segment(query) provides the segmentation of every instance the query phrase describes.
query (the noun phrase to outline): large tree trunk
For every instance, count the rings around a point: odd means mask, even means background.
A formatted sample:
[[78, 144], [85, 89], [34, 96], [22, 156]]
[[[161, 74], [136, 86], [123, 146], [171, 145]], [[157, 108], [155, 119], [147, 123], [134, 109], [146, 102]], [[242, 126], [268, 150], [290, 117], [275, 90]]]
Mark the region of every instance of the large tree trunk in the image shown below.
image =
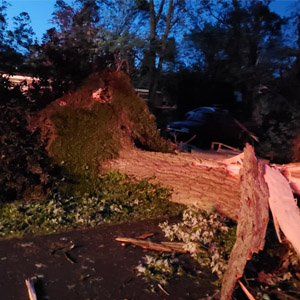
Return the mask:
[[209, 212], [215, 209], [229, 218], [236, 220], [238, 216], [240, 203], [240, 197], [239, 176], [228, 169], [226, 164], [217, 161], [202, 159], [195, 155], [171, 154], [143, 151], [136, 149], [121, 151], [118, 159], [109, 161], [101, 166], [103, 170], [114, 169], [121, 171], [134, 176], [139, 179], [144, 178], [149, 178], [152, 182], [161, 183], [165, 186], [172, 189], [171, 199], [172, 201], [188, 205], [194, 205], [200, 209]]
[[[156, 183], [160, 183], [172, 189], [171, 200], [176, 202], [195, 206], [202, 210], [209, 212], [215, 209], [224, 215], [238, 222], [236, 242], [231, 253], [227, 269], [223, 279], [221, 295], [221, 300], [229, 300], [235, 287], [237, 279], [242, 277], [247, 260], [251, 259], [253, 253], [257, 253], [264, 248], [266, 230], [269, 219], [269, 202], [271, 207], [274, 221], [278, 221], [278, 229], [280, 226], [288, 241], [300, 252], [300, 240], [297, 234], [300, 220], [300, 211], [293, 199], [291, 183], [295, 192], [299, 191], [297, 178], [295, 174], [300, 168], [294, 164], [290, 166], [286, 165], [281, 167], [281, 171], [289, 176], [289, 182], [277, 169], [272, 170], [269, 166], [257, 161], [252, 147], [247, 145], [243, 154], [236, 158], [221, 160], [210, 160], [201, 158], [197, 155], [167, 154], [142, 151], [134, 148], [121, 151], [118, 159], [109, 161], [102, 165], [102, 170], [115, 169], [134, 176], [139, 179], [146, 178]], [[239, 159], [243, 156], [243, 162]], [[292, 216], [290, 221], [288, 215]]]

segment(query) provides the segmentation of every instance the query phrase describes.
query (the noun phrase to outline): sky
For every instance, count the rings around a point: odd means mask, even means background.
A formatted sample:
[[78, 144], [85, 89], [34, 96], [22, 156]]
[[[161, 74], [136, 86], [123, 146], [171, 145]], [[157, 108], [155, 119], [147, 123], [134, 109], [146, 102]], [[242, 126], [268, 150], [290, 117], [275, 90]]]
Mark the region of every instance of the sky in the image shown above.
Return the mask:
[[39, 41], [41, 41], [42, 36], [46, 31], [46, 30], [54, 26], [49, 22], [51, 18], [52, 13], [54, 9], [55, 0], [6, 0], [10, 5], [7, 10], [7, 15], [9, 19], [9, 24], [12, 24], [12, 18], [20, 13], [25, 11], [30, 15], [32, 27]]
[[[25, 11], [25, 12], [29, 13], [31, 20], [31, 24], [35, 33], [39, 41], [41, 41], [42, 36], [46, 31], [46, 30], [54, 26], [48, 21], [51, 19], [51, 15], [54, 9], [55, 0], [6, 0], [10, 5], [7, 10], [7, 13], [9, 24], [12, 25], [12, 18], [20, 13]], [[277, 0], [271, 4], [270, 8], [277, 13], [282, 16], [289, 15], [293, 8], [293, 4], [298, 0]]]

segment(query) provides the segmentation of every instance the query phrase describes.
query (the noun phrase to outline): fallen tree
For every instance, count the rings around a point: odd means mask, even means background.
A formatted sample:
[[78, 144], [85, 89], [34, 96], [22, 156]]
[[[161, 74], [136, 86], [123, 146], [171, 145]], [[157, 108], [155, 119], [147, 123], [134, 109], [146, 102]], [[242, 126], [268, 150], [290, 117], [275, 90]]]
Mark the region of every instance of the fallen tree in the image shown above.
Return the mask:
[[240, 200], [239, 175], [226, 168], [226, 164], [221, 162], [201, 159], [197, 156], [143, 151], [141, 149], [133, 149], [121, 151], [117, 159], [106, 161], [101, 167], [102, 172], [113, 169], [132, 175], [138, 179], [147, 178], [152, 182], [156, 183], [160, 183], [172, 190], [171, 197], [171, 201], [188, 205], [193, 205], [202, 210], [209, 212], [216, 210], [233, 220], [237, 220], [239, 212]]
[[[245, 149], [243, 154], [233, 158], [219, 161], [201, 159], [197, 156], [184, 154], [183, 155], [156, 153], [134, 149], [125, 152], [121, 151], [118, 159], [111, 160], [102, 165], [102, 170], [116, 169], [139, 178], [147, 177], [150, 181], [159, 182], [172, 189], [171, 201], [195, 206], [208, 212], [215, 210], [228, 217], [237, 221], [237, 237], [235, 245], [231, 253], [228, 267], [223, 279], [221, 299], [230, 300], [238, 278], [242, 277], [246, 262], [251, 259], [253, 253], [257, 253], [264, 248], [266, 231], [269, 220], [269, 205], [271, 208], [275, 224], [280, 238], [279, 226], [286, 236], [286, 240], [291, 243], [298, 253], [300, 240], [297, 234], [300, 222], [300, 212], [293, 197], [292, 190], [287, 179], [282, 174], [276, 166], [271, 167], [256, 159], [253, 148], [248, 145]], [[284, 174], [288, 174], [292, 185], [295, 189], [296, 174], [288, 172], [290, 165], [280, 166]], [[295, 164], [290, 167], [295, 171]]]
[[[244, 154], [225, 160], [204, 159], [200, 155], [175, 153], [173, 144], [161, 139], [155, 127], [154, 118], [143, 101], [135, 92], [125, 75], [120, 73], [105, 74], [105, 78], [96, 80], [91, 77], [84, 87], [59, 99], [31, 119], [31, 129], [40, 128], [44, 137], [48, 139], [48, 151], [55, 161], [77, 174], [84, 171], [88, 168], [93, 175], [110, 170], [119, 170], [140, 179], [147, 178], [152, 182], [161, 184], [171, 189], [171, 201], [194, 206], [207, 212], [216, 211], [238, 223], [237, 238], [223, 282], [221, 299], [230, 299], [237, 279], [242, 276], [247, 260], [264, 247], [270, 204], [274, 220], [278, 222], [290, 243], [299, 251], [299, 240], [296, 234], [300, 220], [300, 213], [293, 199], [292, 190], [298, 192], [298, 164], [279, 166], [275, 170], [258, 162], [251, 146], [246, 146]], [[289, 223], [284, 212], [288, 207], [293, 213], [293, 222]], [[138, 149], [137, 146], [151, 151]], [[281, 175], [280, 170], [286, 177]]]

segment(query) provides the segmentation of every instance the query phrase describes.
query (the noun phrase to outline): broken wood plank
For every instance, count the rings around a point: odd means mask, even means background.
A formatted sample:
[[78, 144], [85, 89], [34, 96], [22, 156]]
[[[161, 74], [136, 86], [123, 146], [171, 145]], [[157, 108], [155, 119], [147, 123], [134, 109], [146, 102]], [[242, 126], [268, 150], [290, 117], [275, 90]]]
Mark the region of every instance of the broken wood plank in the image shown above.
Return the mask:
[[[160, 243], [171, 248], [172, 248], [176, 253], [176, 249], [180, 250], [178, 251], [177, 252], [179, 252], [183, 249], [183, 247], [185, 243], [177, 242], [162, 242]], [[205, 250], [199, 249], [200, 245], [196, 243], [192, 243], [196, 245], [196, 250], [194, 251], [190, 251], [190, 250], [186, 252], [193, 253], [207, 253], [207, 251]]]
[[222, 147], [229, 149], [236, 152], [240, 152], [240, 150], [236, 148], [230, 146], [223, 143], [217, 142], [212, 142], [211, 145], [211, 150], [215, 150], [215, 146], [217, 146], [217, 150], [216, 151], [218, 152], [222, 150]]
[[264, 177], [262, 164], [257, 162], [253, 147], [247, 144], [244, 150], [244, 157], [243, 164], [240, 175], [241, 195], [241, 208], [239, 214], [237, 229], [237, 236], [236, 241], [231, 253], [226, 272], [225, 272], [222, 284], [221, 296], [221, 300], [230, 300], [238, 278], [240, 278], [243, 274], [247, 260], [251, 259], [253, 253], [256, 253], [264, 248], [266, 230], [269, 219], [268, 196], [269, 198], [268, 187], [265, 182]]
[[265, 167], [265, 179], [267, 183], [269, 190], [270, 195], [269, 198], [269, 203], [270, 207], [273, 217], [274, 223], [279, 240], [281, 241], [279, 229], [280, 228], [287, 239], [292, 245], [298, 254], [300, 256], [300, 239], [299, 235], [300, 225], [300, 211], [294, 198], [292, 191], [288, 182], [286, 179], [276, 167], [271, 167], [267, 165]]

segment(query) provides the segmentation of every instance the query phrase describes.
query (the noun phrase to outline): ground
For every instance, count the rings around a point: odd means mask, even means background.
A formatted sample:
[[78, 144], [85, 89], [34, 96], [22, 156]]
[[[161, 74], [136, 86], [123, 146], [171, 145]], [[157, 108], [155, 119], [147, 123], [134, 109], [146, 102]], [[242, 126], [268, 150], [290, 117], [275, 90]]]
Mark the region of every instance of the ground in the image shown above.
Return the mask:
[[[169, 283], [163, 286], [165, 293], [154, 281], [147, 281], [138, 274], [135, 268], [141, 262], [146, 254], [151, 254], [151, 251], [128, 245], [124, 245], [114, 240], [118, 236], [135, 237], [147, 233], [155, 233], [151, 240], [158, 241], [163, 240], [163, 235], [158, 225], [164, 219], [157, 219], [117, 225], [103, 225], [96, 228], [83, 230], [76, 230], [65, 233], [5, 240], [0, 240], [0, 268], [1, 272], [0, 291], [1, 299], [12, 300], [29, 299], [25, 283], [25, 278], [35, 278], [35, 285], [38, 300], [52, 299], [57, 300], [106, 300], [110, 299], [121, 300], [161, 300], [165, 299], [180, 300], [196, 300], [213, 294], [217, 287], [211, 283], [216, 279], [209, 271], [201, 269], [188, 255], [179, 255], [180, 260], [190, 275], [171, 279]], [[72, 249], [69, 245], [75, 245]]]

